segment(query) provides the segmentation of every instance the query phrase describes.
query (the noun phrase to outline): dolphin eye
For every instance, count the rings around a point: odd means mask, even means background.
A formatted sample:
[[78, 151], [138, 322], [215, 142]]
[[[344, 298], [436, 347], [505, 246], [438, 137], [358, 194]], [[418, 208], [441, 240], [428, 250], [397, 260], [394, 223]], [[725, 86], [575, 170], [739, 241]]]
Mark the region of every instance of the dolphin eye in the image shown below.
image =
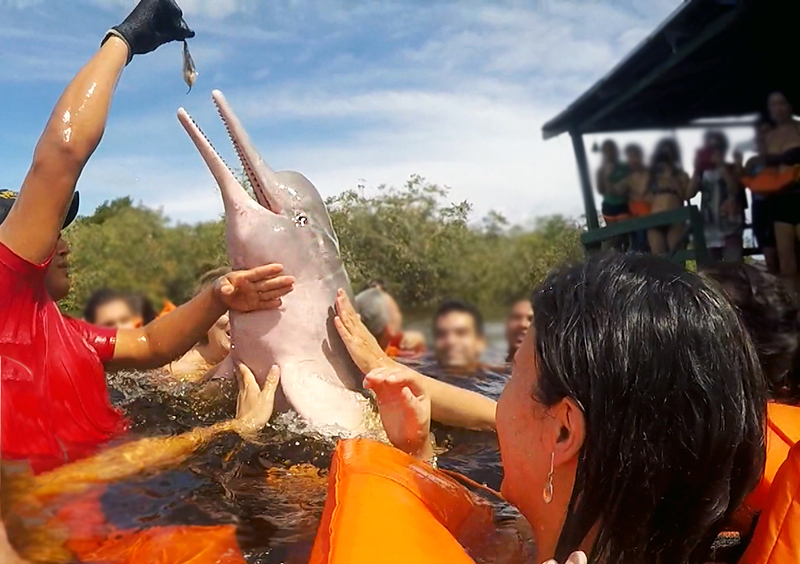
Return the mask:
[[307, 225], [308, 221], [308, 219], [307, 215], [301, 212], [296, 215], [294, 221], [296, 225], [296, 226], [301, 227]]

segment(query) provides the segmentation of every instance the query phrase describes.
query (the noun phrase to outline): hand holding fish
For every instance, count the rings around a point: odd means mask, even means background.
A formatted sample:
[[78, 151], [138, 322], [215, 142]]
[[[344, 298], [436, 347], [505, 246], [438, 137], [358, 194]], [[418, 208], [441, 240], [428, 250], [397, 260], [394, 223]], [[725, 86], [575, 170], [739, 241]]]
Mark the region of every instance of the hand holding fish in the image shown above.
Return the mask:
[[163, 44], [175, 41], [182, 41], [195, 36], [195, 32], [190, 29], [183, 18], [183, 12], [174, 0], [141, 0], [126, 19], [119, 25], [112, 28], [107, 34], [103, 42], [111, 36], [115, 36], [123, 40], [129, 48], [129, 63], [134, 55], [145, 54], [153, 51]]
[[241, 312], [276, 309], [282, 305], [281, 298], [293, 290], [295, 279], [290, 276], [280, 276], [283, 270], [283, 265], [271, 264], [244, 271], [235, 271], [219, 278], [214, 287], [216, 296], [229, 309]]
[[274, 407], [275, 394], [280, 380], [280, 368], [274, 365], [269, 372], [263, 388], [260, 387], [252, 371], [242, 363], [237, 363], [235, 371], [239, 390], [237, 401], [237, 413], [236, 417], [237, 431], [245, 434], [256, 433], [265, 427], [271, 417]]
[[381, 348], [378, 342], [363, 323], [346, 294], [343, 290], [339, 290], [335, 302], [337, 315], [334, 320], [335, 326], [354, 362], [363, 373], [367, 374], [376, 369], [396, 365]]

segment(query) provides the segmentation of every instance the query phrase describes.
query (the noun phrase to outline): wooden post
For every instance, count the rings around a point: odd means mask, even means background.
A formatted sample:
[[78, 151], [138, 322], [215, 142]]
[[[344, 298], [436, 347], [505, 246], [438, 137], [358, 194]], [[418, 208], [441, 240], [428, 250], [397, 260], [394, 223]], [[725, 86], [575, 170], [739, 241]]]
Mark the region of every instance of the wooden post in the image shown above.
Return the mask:
[[583, 195], [585, 212], [588, 230], [591, 231], [599, 229], [598, 217], [596, 208], [586, 152], [582, 135], [576, 131], [571, 131], [570, 135], [572, 139], [581, 185]]

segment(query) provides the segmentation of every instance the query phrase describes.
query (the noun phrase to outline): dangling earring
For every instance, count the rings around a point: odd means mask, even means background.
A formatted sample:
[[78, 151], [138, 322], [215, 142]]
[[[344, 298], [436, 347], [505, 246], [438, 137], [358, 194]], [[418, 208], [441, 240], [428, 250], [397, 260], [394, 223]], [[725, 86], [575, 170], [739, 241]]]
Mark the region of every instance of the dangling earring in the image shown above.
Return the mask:
[[551, 456], [551, 463], [550, 470], [548, 475], [547, 482], [543, 490], [543, 499], [546, 504], [551, 503], [553, 499], [554, 489], [553, 481], [554, 473], [554, 451]]

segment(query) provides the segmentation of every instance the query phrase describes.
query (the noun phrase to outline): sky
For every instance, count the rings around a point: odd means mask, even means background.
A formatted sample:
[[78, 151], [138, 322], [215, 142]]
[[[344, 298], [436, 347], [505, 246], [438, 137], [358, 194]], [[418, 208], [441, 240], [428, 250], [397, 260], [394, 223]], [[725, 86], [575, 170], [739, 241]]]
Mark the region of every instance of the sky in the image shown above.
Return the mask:
[[[223, 210], [217, 187], [177, 120], [176, 109], [186, 107], [230, 164], [237, 161], [210, 98], [212, 89], [222, 89], [265, 160], [276, 169], [303, 172], [326, 197], [363, 185], [368, 195], [380, 185], [401, 186], [413, 173], [450, 188], [449, 199], [473, 203], [475, 220], [494, 210], [518, 224], [552, 213], [578, 217], [583, 211], [571, 142], [566, 135], [544, 142], [540, 128], [606, 73], [680, 5], [680, 0], [207, 0], [178, 0], [197, 35], [189, 44], [200, 77], [189, 95], [182, 79], [181, 45], [173, 43], [132, 61], [120, 81], [104, 139], [81, 176], [82, 213], [87, 214], [103, 201], [125, 196], [162, 211], [175, 221], [193, 222], [218, 218]], [[0, 188], [18, 189], [30, 163], [32, 151], [56, 100], [69, 80], [96, 49], [106, 30], [124, 19], [135, 0], [0, 0]], [[661, 132], [618, 137], [621, 141], [636, 139], [649, 147]], [[684, 147], [694, 148], [700, 133], [680, 134]], [[586, 137], [588, 149], [602, 138]]]

